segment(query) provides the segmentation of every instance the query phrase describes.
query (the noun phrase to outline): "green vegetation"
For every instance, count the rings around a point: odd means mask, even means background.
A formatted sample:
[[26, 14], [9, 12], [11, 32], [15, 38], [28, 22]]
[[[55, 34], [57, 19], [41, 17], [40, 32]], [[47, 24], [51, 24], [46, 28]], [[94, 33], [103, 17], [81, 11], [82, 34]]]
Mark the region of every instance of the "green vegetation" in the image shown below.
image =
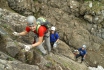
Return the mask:
[[86, 6], [88, 11], [95, 12], [93, 13], [97, 13], [103, 9], [104, 9], [103, 7], [103, 3], [98, 1], [93, 1], [92, 3], [92, 7], [89, 7], [89, 3], [91, 3], [86, 1], [88, 4], [88, 6]]
[[[104, 4], [104, 0], [100, 1], [98, 0], [94, 0], [94, 1], [103, 2]], [[92, 0], [83, 0], [86, 1], [92, 1], [93, 2]]]
[[11, 61], [16, 60], [14, 58], [10, 57], [8, 57], [7, 60]]
[[93, 1], [91, 0], [83, 0], [86, 1]]
[[[12, 28], [6, 23], [1, 23], [0, 25], [5, 29], [6, 29], [7, 32], [12, 32]], [[1, 17], [1, 19], [2, 19], [2, 18]]]
[[33, 15], [37, 18], [38, 18], [40, 13], [38, 12], [37, 12]]
[[15, 11], [11, 9], [8, 5], [8, 4], [7, 0], [0, 0], [0, 8], [5, 9], [7, 9], [12, 12], [16, 12]]
[[[13, 28], [12, 30], [12, 26], [11, 28], [8, 24], [4, 23], [5, 24], [2, 23], [1, 25], [5, 31], [4, 31], [6, 34], [7, 35], [11, 34], [9, 35], [12, 36]], [[7, 32], [8, 32], [8, 33], [7, 34]]]
[[32, 1], [37, 2], [39, 0], [34, 0]]
[[44, 65], [48, 68], [51, 68], [53, 64], [50, 62]]
[[95, 1], [93, 2], [92, 3], [92, 11], [94, 11], [96, 13], [101, 10], [103, 9], [103, 4], [101, 2]]
[[47, 60], [52, 61], [50, 62], [54, 65], [57, 63], [49, 56], [47, 56]]
[[1, 20], [3, 15], [1, 14], [0, 14], [0, 18]]

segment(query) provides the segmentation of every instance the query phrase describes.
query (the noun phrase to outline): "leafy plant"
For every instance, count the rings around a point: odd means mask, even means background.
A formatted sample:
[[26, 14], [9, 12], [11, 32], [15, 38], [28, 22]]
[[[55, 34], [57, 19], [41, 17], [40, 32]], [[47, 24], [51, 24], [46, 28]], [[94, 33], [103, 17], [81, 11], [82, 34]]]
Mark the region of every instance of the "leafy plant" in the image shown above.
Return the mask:
[[15, 59], [11, 57], [8, 57], [7, 60], [12, 61]]
[[50, 62], [45, 65], [45, 66], [49, 68], [53, 67], [52, 66], [52, 63]]

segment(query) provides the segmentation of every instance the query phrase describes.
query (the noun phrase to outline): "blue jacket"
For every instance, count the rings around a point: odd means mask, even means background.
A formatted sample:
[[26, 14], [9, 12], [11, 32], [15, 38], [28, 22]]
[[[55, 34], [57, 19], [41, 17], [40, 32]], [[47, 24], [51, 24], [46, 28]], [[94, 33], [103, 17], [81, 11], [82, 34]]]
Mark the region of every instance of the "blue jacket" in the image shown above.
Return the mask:
[[59, 40], [59, 36], [57, 32], [53, 33], [55, 34], [50, 34], [50, 42], [54, 43], [54, 41], [55, 43], [58, 38]]
[[79, 54], [84, 56], [87, 52], [85, 51], [87, 50], [82, 50], [82, 48], [79, 48], [78, 51], [81, 53]]

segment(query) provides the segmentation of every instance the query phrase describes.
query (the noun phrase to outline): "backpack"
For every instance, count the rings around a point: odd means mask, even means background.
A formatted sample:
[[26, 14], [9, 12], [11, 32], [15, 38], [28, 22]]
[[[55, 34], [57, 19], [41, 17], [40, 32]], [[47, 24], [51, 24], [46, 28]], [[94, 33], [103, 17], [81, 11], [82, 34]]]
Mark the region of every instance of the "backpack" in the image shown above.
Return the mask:
[[38, 34], [38, 30], [41, 25], [45, 26], [48, 30], [50, 28], [50, 24], [45, 18], [41, 17], [37, 19], [36, 22], [38, 25], [36, 27], [36, 31]]

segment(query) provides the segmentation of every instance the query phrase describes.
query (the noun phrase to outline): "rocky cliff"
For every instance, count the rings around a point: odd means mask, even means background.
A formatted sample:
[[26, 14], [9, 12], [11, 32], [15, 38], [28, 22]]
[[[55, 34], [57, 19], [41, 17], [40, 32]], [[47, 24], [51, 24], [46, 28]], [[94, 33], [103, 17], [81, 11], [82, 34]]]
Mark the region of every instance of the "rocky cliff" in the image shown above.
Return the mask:
[[[81, 64], [73, 62], [71, 59], [74, 59], [73, 56], [72, 52], [73, 48], [76, 49], [80, 47], [84, 44], [88, 45], [87, 46], [87, 51], [88, 51], [86, 60], [85, 64], [86, 64], [89, 66], [95, 66], [100, 65], [104, 67], [104, 61], [103, 63], [104, 57], [104, 34], [103, 36], [104, 30], [104, 24], [103, 26], [104, 18], [104, 7], [103, 5], [104, 1], [98, 1], [92, 0], [94, 1], [86, 0], [44, 0], [20, 0], [1, 0], [0, 5], [1, 8], [0, 13], [0, 37], [2, 39], [0, 42], [1, 51], [8, 53], [9, 53], [9, 55], [23, 62], [31, 64], [34, 64], [40, 67], [40, 69], [45, 70], [47, 69], [47, 66], [51, 67], [48, 69], [62, 70], [60, 69], [67, 70], [83, 70], [87, 69], [86, 66], [85, 67], [83, 63], [81, 67]], [[31, 15], [30, 14], [34, 15], [36, 18], [40, 16], [43, 16], [48, 19], [51, 23], [53, 25], [57, 27], [57, 30], [60, 36], [60, 40], [63, 41], [59, 45], [58, 51], [55, 53], [51, 53], [51, 55], [44, 57], [40, 55], [36, 49], [28, 53], [22, 50], [20, 43], [26, 43], [30, 44], [32, 42], [32, 38], [30, 33], [29, 35], [22, 37], [18, 38], [13, 36], [12, 33], [13, 31], [17, 31], [19, 32], [23, 30], [25, 26], [25, 20], [27, 15]], [[74, 64], [77, 64], [78, 66], [79, 67], [73, 68]], [[29, 55], [33, 56], [27, 60], [28, 55]], [[46, 59], [46, 62], [42, 62], [40, 61], [45, 61]], [[46, 68], [43, 66], [46, 65]], [[42, 65], [43, 67], [44, 69], [42, 69]], [[22, 55], [26, 54], [25, 55], [25, 56]], [[12, 51], [11, 49], [12, 46]], [[34, 56], [37, 55], [36, 57]], [[65, 59], [66, 61], [63, 60]], [[83, 66], [83, 69], [80, 68], [82, 68]], [[15, 53], [14, 51], [15, 49]], [[54, 59], [53, 57], [54, 55]]]

